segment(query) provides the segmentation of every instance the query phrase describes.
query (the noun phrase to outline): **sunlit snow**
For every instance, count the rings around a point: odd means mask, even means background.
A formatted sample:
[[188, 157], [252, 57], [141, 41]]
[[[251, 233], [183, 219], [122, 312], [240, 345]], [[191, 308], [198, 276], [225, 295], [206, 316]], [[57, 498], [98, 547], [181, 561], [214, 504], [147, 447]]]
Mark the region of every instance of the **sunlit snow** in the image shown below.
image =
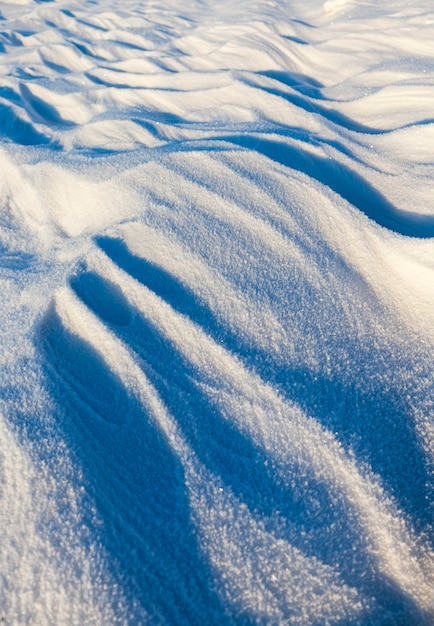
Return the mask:
[[172, 625], [416, 626], [434, 624], [433, 464], [434, 460], [434, 20], [431, 0], [271, 0], [3, 0], [0, 4], [0, 525], [0, 623], [13, 626]]

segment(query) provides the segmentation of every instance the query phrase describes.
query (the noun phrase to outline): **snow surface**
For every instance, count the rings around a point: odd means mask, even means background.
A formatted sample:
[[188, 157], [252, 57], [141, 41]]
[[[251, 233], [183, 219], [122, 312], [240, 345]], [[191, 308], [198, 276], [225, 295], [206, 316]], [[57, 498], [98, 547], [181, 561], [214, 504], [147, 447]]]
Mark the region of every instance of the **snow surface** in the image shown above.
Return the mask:
[[142, 625], [426, 625], [434, 623], [433, 463], [434, 459], [434, 202], [434, 20], [431, 0], [309, 0], [167, 0], [3, 0], [0, 4], [0, 254], [1, 309], [0, 482], [0, 622], [8, 625]]

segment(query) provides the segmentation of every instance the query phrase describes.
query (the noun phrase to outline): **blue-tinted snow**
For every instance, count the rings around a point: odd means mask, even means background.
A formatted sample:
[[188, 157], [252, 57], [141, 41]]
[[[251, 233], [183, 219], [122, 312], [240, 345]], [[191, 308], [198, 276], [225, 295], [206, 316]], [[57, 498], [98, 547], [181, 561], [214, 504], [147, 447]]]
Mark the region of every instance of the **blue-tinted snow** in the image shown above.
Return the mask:
[[434, 618], [433, 490], [434, 334], [433, 84], [432, 11], [429, 0], [387, 0], [380, 5], [339, 0], [320, 2], [231, 0], [174, 2], [97, 0], [8, 0], [0, 5], [0, 179], [1, 386], [0, 401], [0, 622], [15, 625], [263, 624], [324, 625], [430, 624]]

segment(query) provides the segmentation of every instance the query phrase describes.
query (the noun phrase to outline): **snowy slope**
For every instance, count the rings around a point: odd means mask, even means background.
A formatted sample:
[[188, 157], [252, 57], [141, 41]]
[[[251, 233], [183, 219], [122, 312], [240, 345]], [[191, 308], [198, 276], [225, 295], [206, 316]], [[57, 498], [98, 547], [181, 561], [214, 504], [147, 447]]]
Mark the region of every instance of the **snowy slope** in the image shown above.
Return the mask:
[[434, 391], [434, 114], [434, 21], [430, 1], [288, 0], [170, 0], [4, 0], [0, 4], [0, 357], [1, 379], [0, 410], [0, 621], [15, 625], [153, 624], [428, 625], [434, 622], [434, 535], [433, 531]]

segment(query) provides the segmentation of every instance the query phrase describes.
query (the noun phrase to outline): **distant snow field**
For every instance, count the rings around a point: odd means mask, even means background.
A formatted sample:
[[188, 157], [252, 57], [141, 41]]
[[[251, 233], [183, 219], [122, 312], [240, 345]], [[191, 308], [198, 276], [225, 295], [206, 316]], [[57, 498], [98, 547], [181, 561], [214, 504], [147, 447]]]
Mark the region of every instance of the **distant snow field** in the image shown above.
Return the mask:
[[3, 0], [0, 4], [0, 371], [0, 623], [15, 626], [169, 625], [426, 626], [434, 623], [434, 193], [434, 20], [431, 0], [270, 0], [133, 0]]

